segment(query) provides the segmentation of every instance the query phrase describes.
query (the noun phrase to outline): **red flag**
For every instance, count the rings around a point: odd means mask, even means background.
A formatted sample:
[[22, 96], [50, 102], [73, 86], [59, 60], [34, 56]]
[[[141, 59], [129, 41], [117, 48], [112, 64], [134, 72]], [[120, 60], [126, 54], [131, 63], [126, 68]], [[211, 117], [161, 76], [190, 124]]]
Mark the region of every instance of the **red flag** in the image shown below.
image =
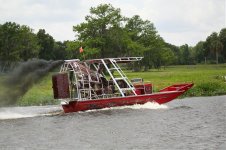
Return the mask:
[[81, 46], [79, 49], [80, 54], [81, 53], [83, 52], [83, 48]]

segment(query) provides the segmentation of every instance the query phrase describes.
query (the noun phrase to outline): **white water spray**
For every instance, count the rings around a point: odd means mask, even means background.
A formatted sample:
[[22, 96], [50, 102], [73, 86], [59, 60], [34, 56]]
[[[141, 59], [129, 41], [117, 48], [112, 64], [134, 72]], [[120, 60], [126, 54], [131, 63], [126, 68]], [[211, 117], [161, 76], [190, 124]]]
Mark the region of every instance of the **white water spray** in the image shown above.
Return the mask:
[[[0, 120], [11, 119], [26, 118], [30, 117], [43, 116], [47, 116], [55, 114], [62, 112], [62, 110], [61, 106], [57, 105], [58, 106], [37, 106], [19, 107], [4, 107], [0, 108]], [[148, 102], [144, 104], [138, 104], [127, 106], [122, 106], [107, 108], [84, 111], [86, 112], [90, 112], [107, 110], [111, 110], [130, 109], [166, 109], [169, 107], [166, 105], [161, 105], [157, 103], [152, 102]], [[81, 111], [80, 113], [82, 113]]]
[[133, 105], [121, 106], [106, 108], [101, 109], [89, 110], [85, 112], [89, 112], [96, 111], [108, 110], [112, 110], [127, 109], [166, 109], [169, 107], [166, 105], [161, 104], [163, 105], [161, 105], [157, 103], [153, 102], [148, 102], [144, 104], [137, 104]]
[[0, 120], [10, 119], [27, 118], [29, 117], [44, 116], [53, 114], [50, 112], [60, 111], [62, 110], [60, 106], [30, 106], [26, 107], [4, 107], [0, 108]]

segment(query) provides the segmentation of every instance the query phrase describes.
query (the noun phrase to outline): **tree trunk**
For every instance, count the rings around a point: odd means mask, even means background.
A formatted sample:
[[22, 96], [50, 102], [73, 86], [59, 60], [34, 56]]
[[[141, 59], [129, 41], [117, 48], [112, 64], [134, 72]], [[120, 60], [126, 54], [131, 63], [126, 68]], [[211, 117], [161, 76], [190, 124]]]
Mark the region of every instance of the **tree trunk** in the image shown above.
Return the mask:
[[218, 64], [218, 51], [216, 51], [216, 64]]

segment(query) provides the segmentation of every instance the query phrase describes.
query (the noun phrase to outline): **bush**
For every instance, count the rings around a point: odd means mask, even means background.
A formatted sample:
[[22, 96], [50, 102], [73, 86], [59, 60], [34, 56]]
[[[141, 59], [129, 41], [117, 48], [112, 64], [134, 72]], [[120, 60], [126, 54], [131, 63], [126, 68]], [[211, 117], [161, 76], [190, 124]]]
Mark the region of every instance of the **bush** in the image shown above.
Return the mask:
[[207, 96], [222, 95], [226, 94], [226, 90], [224, 85], [223, 84], [225, 83], [220, 82], [216, 82], [212, 81], [210, 82], [206, 82], [200, 83], [196, 85], [191, 89], [184, 94], [183, 97], [190, 96]]

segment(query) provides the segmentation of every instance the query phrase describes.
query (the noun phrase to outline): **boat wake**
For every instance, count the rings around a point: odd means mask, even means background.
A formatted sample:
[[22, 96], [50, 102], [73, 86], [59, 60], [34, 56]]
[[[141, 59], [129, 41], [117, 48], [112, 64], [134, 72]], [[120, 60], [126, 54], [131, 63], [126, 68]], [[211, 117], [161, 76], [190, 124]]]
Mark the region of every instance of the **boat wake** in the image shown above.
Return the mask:
[[26, 118], [30, 117], [45, 116], [56, 115], [58, 113], [62, 112], [61, 106], [29, 106], [25, 107], [4, 107], [0, 108], [0, 120], [11, 119]]
[[13, 112], [0, 112], [0, 120], [10, 119], [25, 118], [30, 117], [34, 117], [37, 115], [31, 114], [24, 114]]
[[[36, 106], [18, 107], [4, 107], [0, 108], [0, 120], [12, 119], [25, 118], [41, 116], [48, 116], [59, 115], [63, 113], [61, 106], [56, 105], [54, 106]], [[84, 112], [90, 112], [100, 111], [111, 110], [130, 109], [166, 109], [169, 107], [166, 105], [159, 105], [158, 103], [148, 102], [149, 103], [141, 104], [137, 104], [129, 106], [121, 106], [108, 108], [89, 110]], [[82, 113], [84, 113], [83, 112], [79, 112]]]
[[124, 106], [120, 106], [107, 108], [100, 109], [88, 110], [84, 112], [88, 112], [97, 111], [108, 110], [112, 110], [127, 109], [167, 109], [168, 107], [167, 105], [161, 104], [161, 105], [157, 103], [153, 102], [148, 102], [144, 104], [142, 104], [128, 105]]

